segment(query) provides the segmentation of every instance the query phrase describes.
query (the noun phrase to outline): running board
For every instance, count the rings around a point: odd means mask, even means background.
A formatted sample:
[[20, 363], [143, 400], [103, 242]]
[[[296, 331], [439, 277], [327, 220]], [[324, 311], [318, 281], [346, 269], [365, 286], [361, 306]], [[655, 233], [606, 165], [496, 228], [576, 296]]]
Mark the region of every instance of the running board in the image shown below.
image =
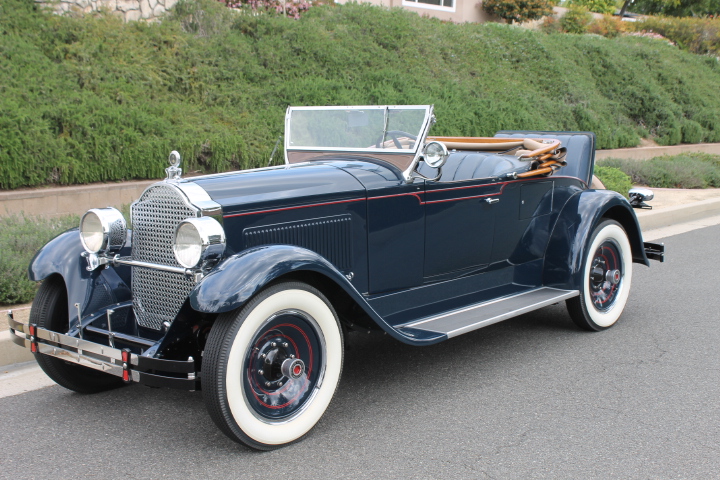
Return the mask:
[[547, 287], [543, 287], [518, 294], [490, 301], [477, 304], [431, 317], [418, 320], [396, 327], [399, 332], [410, 333], [414, 331], [425, 331], [443, 334], [450, 338], [547, 306], [579, 295], [579, 290], [564, 290]]

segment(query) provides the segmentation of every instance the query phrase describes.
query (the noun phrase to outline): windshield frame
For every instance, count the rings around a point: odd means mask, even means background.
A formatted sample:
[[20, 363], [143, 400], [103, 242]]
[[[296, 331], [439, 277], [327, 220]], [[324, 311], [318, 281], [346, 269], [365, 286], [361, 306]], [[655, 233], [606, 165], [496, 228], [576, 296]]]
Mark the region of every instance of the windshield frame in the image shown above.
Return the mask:
[[[392, 155], [396, 154], [417, 156], [425, 141], [433, 115], [432, 116], [433, 105], [377, 105], [375, 106], [315, 106], [295, 107], [291, 106], [286, 110], [284, 143], [285, 149], [285, 162], [288, 163], [288, 151], [303, 152], [301, 151], [318, 152], [334, 152], [375, 154]], [[291, 145], [290, 125], [292, 113], [296, 111], [325, 110], [385, 110], [386, 113], [392, 110], [424, 110], [425, 112], [423, 121], [421, 125], [413, 148], [386, 148], [368, 147], [364, 148], [344, 147], [295, 146]], [[416, 132], [406, 132], [414, 134]]]

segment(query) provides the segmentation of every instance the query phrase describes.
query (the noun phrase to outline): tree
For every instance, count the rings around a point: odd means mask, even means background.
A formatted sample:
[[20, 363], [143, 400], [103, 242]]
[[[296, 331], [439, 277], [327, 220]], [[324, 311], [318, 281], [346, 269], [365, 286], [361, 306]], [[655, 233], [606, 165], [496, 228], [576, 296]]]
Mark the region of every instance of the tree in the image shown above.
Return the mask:
[[[625, 0], [619, 14], [622, 19], [627, 9], [630, 5], [635, 3], [649, 5], [653, 8], [657, 7], [662, 8], [670, 8], [678, 6], [681, 2], [681, 0]], [[690, 0], [691, 2], [698, 0]]]
[[704, 17], [710, 15], [716, 16], [720, 14], [720, 0], [680, 0], [671, 5], [666, 2], [659, 2], [656, 0], [636, 0], [633, 4], [633, 10], [638, 13], [655, 14], [659, 14], [678, 17], [686, 17], [690, 16], [697, 17]]
[[521, 23], [527, 21], [536, 20], [553, 13], [552, 7], [556, 3], [551, 0], [485, 0], [480, 4], [482, 8], [490, 14], [504, 19], [510, 23], [516, 22]]

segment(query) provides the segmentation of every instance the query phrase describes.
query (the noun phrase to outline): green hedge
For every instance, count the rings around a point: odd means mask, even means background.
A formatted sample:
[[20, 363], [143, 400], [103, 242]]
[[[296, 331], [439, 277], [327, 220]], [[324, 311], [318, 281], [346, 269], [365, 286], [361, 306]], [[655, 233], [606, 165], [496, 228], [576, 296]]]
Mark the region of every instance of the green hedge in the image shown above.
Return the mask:
[[628, 175], [633, 183], [660, 188], [720, 188], [720, 155], [716, 155], [701, 153], [687, 153], [671, 156], [661, 156], [645, 161], [622, 159], [604, 159], [598, 162], [596, 169], [607, 168], [620, 169]]
[[720, 18], [697, 18], [687, 17], [683, 18], [665, 17], [654, 17], [650, 16], [639, 22], [632, 23], [632, 28], [637, 31], [651, 31], [667, 38], [686, 50], [698, 54], [710, 55], [716, 57], [720, 54]]
[[454, 24], [421, 17], [408, 11], [353, 4], [313, 7], [299, 21], [268, 15], [255, 16], [233, 12], [214, 1], [180, 2], [163, 22], [124, 24], [110, 15], [58, 16], [41, 11], [32, 0], [3, 0], [0, 4], [0, 188], [162, 177], [169, 151], [176, 148], [184, 156], [184, 170], [219, 171], [265, 165], [282, 129], [287, 105], [364, 104], [435, 104], [438, 123], [433, 134], [487, 136], [501, 129], [586, 130], [597, 132], [599, 149], [635, 146], [640, 137], [652, 136], [663, 145], [688, 140], [720, 141], [720, 66], [717, 61], [683, 52], [662, 42], [641, 38], [606, 39], [594, 36], [548, 34], [500, 24]]

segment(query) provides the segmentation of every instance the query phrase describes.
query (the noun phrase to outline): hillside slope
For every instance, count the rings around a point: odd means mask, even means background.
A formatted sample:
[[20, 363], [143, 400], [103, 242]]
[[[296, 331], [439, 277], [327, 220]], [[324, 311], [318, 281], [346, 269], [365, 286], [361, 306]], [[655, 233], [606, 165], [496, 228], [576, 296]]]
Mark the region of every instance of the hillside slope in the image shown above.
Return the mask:
[[720, 65], [716, 59], [689, 54], [659, 41], [633, 37], [610, 39], [594, 36], [550, 35], [498, 24], [448, 24], [400, 10], [356, 5], [314, 7], [300, 20], [239, 14], [213, 1], [183, 2], [160, 24], [124, 24], [110, 16], [60, 17], [39, 11], [32, 0], [4, 0], [0, 5], [0, 188], [138, 178], [161, 178], [170, 149], [178, 149], [185, 157], [185, 170], [219, 171], [265, 165], [281, 131], [287, 105], [354, 104], [435, 104], [438, 121], [434, 135], [491, 135], [500, 129], [589, 130], [597, 132], [599, 148], [635, 146], [641, 137], [652, 136], [661, 144], [720, 140]]

